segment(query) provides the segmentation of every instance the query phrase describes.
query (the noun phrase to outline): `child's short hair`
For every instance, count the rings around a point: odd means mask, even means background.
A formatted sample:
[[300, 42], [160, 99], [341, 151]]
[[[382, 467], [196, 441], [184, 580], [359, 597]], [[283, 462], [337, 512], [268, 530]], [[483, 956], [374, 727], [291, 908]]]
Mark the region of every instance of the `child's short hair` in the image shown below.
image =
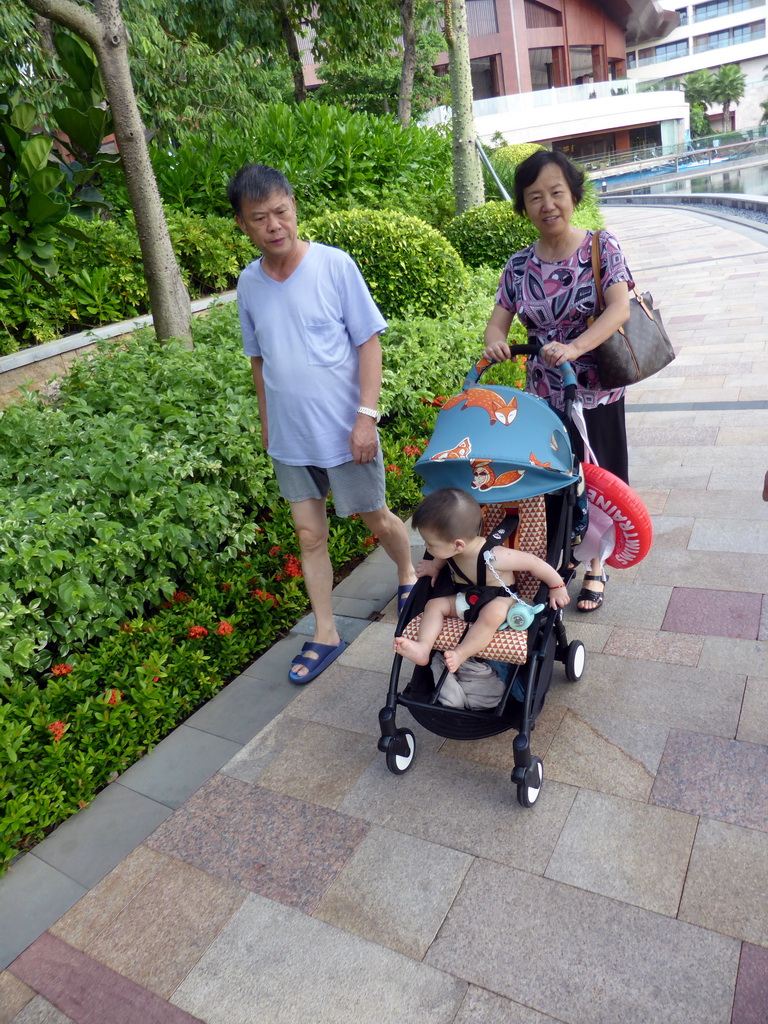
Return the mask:
[[459, 488], [440, 488], [424, 498], [414, 512], [412, 520], [413, 527], [418, 530], [426, 528], [435, 532], [440, 539], [448, 541], [477, 537], [481, 532], [483, 523], [482, 510], [477, 501], [465, 491]]

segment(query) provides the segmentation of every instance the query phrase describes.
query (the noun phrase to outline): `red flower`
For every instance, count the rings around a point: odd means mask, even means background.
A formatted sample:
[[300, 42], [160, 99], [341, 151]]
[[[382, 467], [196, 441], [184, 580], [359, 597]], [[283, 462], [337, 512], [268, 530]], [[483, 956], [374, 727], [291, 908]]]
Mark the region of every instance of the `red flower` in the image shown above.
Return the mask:
[[188, 603], [191, 601], [191, 597], [182, 590], [177, 590], [173, 595], [173, 601], [177, 603]]
[[359, 519], [360, 517], [361, 516], [357, 513], [354, 513], [349, 516], [350, 519]]
[[371, 547], [375, 544], [375, 540], [373, 536], [365, 537], [362, 542], [364, 547]]
[[231, 591], [233, 585], [229, 582], [223, 582], [221, 585], [221, 589], [223, 592], [227, 592]]
[[54, 676], [63, 676], [69, 674], [73, 670], [73, 666], [69, 664], [64, 663], [60, 663], [53, 666], [51, 671]]
[[404, 454], [411, 456], [421, 456], [422, 451], [417, 445], [413, 445], [409, 444], [404, 446], [403, 449]]
[[119, 626], [121, 632], [128, 633], [132, 632], [132, 626], [128, 623], [124, 623]]
[[189, 628], [188, 635], [191, 638], [202, 638], [208, 635], [208, 631], [205, 627], [198, 625], [194, 625]]
[[281, 550], [281, 548], [278, 544], [269, 549], [269, 556], [273, 558], [277, 556]]
[[251, 596], [255, 599], [267, 602], [272, 602], [273, 607], [277, 606], [278, 602], [277, 598], [273, 595], [260, 589], [251, 590]]
[[233, 631], [233, 627], [230, 623], [225, 621], [221, 621], [215, 631], [218, 635], [222, 636], [226, 636], [230, 635]]
[[55, 721], [47, 726], [47, 728], [53, 735], [54, 742], [60, 741], [67, 727], [67, 723], [60, 721]]
[[387, 472], [393, 473], [396, 475], [401, 475], [401, 468], [395, 464], [391, 464], [386, 467]]
[[274, 577], [275, 581], [281, 582], [282, 580], [282, 575], [279, 571], [274, 574]]
[[303, 574], [300, 560], [295, 555], [287, 555], [284, 564], [284, 571], [288, 576], [293, 578], [302, 577]]
[[123, 695], [121, 691], [115, 688], [112, 688], [108, 700], [108, 704], [113, 705], [113, 706], [118, 703], [121, 702]]

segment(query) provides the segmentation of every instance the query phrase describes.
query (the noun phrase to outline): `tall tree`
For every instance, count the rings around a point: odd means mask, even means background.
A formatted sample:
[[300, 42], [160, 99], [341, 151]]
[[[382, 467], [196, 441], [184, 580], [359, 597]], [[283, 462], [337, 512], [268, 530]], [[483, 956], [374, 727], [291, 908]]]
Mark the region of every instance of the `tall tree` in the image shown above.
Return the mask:
[[92, 0], [92, 5], [86, 6], [73, 0], [21, 0], [31, 11], [68, 29], [87, 42], [97, 57], [102, 74], [113, 118], [114, 129], [135, 218], [156, 333], [160, 340], [176, 337], [186, 340], [191, 338], [191, 316], [189, 296], [175, 258], [147, 147], [145, 132], [136, 101], [130, 74], [127, 52], [127, 33], [120, 13], [119, 0]]
[[477, 151], [473, 109], [473, 96], [469, 47], [469, 38], [465, 0], [444, 0], [445, 34], [448, 49], [450, 86], [451, 90], [454, 186], [457, 214], [484, 203], [484, 186], [480, 159]]
[[412, 101], [417, 59], [415, 18], [415, 8], [416, 0], [400, 0], [399, 5], [403, 44], [403, 55], [398, 100], [398, 119], [400, 123], [406, 126], [410, 123], [412, 112]]
[[712, 95], [713, 101], [722, 104], [723, 114], [723, 132], [730, 132], [732, 124], [730, 105], [738, 102], [744, 95], [746, 83], [746, 76], [739, 66], [735, 64], [721, 66], [713, 76]]

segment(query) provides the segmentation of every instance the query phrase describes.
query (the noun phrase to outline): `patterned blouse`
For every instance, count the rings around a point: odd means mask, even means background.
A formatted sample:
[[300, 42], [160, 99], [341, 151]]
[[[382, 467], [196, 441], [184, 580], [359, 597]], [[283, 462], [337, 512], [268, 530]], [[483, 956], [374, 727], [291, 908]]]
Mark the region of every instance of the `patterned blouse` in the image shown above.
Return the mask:
[[[517, 316], [527, 330], [529, 342], [544, 345], [553, 341], [567, 343], [584, 332], [597, 312], [598, 301], [591, 261], [592, 231], [588, 231], [583, 242], [570, 258], [557, 262], [545, 262], [536, 255], [533, 245], [513, 255], [504, 269], [496, 296], [496, 303]], [[601, 388], [594, 352], [588, 352], [572, 363], [577, 379], [577, 397], [586, 409], [618, 401], [624, 394], [624, 389], [608, 391]], [[564, 403], [560, 370], [548, 366], [537, 356], [530, 356], [527, 363], [526, 390], [547, 400], [554, 408], [562, 410]], [[601, 230], [600, 253], [603, 291], [619, 281], [627, 281], [631, 289], [634, 282], [617, 239], [609, 231]]]

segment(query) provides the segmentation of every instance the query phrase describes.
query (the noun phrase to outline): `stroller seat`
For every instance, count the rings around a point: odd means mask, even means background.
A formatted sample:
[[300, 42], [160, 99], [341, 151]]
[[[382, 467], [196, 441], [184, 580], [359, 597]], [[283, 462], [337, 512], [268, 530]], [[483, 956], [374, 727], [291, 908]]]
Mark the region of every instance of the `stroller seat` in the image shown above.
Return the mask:
[[[519, 517], [518, 529], [506, 540], [505, 545], [546, 558], [547, 530], [545, 500], [542, 494], [514, 503], [494, 504], [483, 506], [483, 535], [486, 536], [501, 523], [507, 513], [516, 512]], [[518, 665], [524, 665], [528, 657], [528, 635], [526, 630], [506, 629], [496, 633], [487, 647], [476, 656], [480, 658]], [[458, 617], [450, 617], [445, 620], [444, 626], [433, 648], [440, 651], [455, 649], [466, 630], [466, 623]], [[541, 585], [540, 581], [527, 572], [517, 574], [517, 588], [519, 596], [529, 603], [533, 603]], [[403, 631], [405, 637], [416, 640], [422, 616], [419, 614], [410, 621]]]

